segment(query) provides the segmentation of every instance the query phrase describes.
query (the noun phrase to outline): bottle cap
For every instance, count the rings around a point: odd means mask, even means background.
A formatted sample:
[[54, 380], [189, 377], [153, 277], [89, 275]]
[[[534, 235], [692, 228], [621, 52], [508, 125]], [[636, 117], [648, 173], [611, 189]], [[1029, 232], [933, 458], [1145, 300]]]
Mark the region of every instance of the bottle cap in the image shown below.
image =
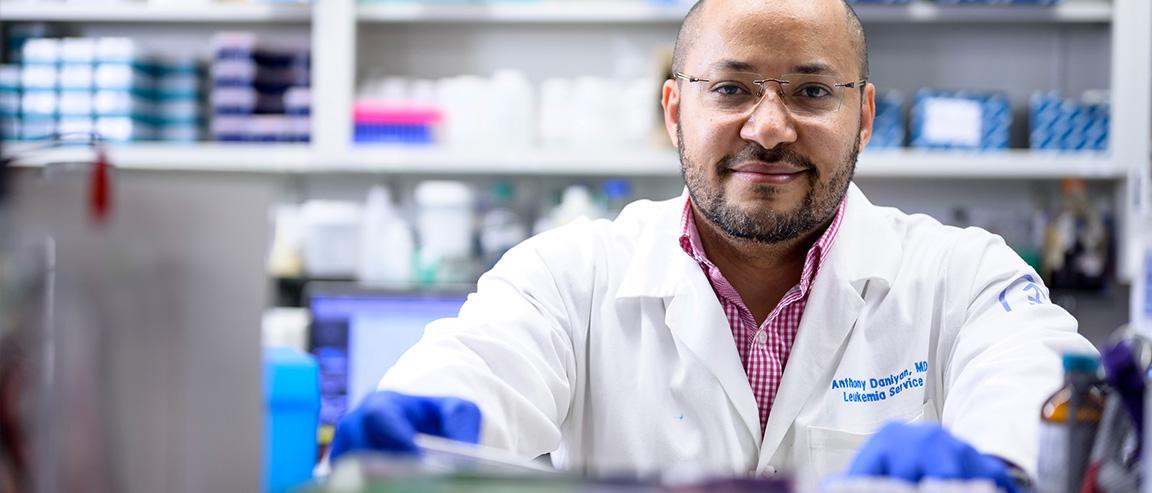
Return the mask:
[[602, 187], [603, 194], [609, 199], [627, 199], [632, 193], [631, 183], [629, 181], [620, 179], [610, 179], [603, 182]]
[[1095, 355], [1071, 353], [1063, 354], [1062, 360], [1064, 368], [1066, 372], [1096, 373], [1099, 366], [1099, 358]]
[[489, 193], [492, 200], [497, 203], [509, 203], [513, 201], [515, 197], [515, 187], [512, 183], [506, 182], [498, 182], [491, 185]]

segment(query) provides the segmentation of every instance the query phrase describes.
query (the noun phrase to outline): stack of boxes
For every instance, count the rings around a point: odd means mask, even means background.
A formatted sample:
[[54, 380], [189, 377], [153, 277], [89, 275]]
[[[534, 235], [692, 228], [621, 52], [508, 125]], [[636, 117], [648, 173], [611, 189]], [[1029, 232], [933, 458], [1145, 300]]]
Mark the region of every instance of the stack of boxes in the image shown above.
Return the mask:
[[58, 107], [59, 100], [58, 93], [60, 50], [59, 39], [32, 39], [25, 43], [22, 52], [22, 58], [20, 84], [20, 121], [16, 137], [29, 140], [47, 138], [55, 133], [59, 114]]
[[212, 109], [213, 113], [212, 134], [215, 140], [238, 142], [307, 142], [310, 136], [309, 130], [311, 99], [309, 88], [309, 55], [307, 50], [278, 49], [264, 46], [253, 33], [221, 33], [214, 38], [215, 54], [212, 71]]
[[201, 130], [204, 126], [203, 105], [204, 95], [202, 88], [203, 72], [200, 64], [191, 60], [158, 60], [155, 65], [156, 83], [154, 95], [155, 99], [155, 107], [156, 139], [165, 142], [192, 142], [201, 140], [203, 136]]
[[0, 65], [0, 140], [14, 140], [19, 137], [21, 105], [21, 71], [19, 65]]
[[443, 121], [442, 113], [438, 108], [430, 107], [399, 106], [360, 100], [354, 106], [354, 141], [358, 143], [378, 143], [430, 145], [436, 141], [436, 127]]
[[[200, 68], [193, 60], [163, 60], [146, 55], [134, 41], [124, 38], [43, 38], [30, 40], [23, 46], [18, 84], [13, 88], [11, 68], [0, 69], [0, 100], [0, 118], [4, 119], [4, 138], [39, 140], [51, 138], [55, 134], [98, 133], [109, 142], [129, 142], [159, 140], [185, 142], [199, 140], [201, 124], [200, 102], [202, 98]], [[10, 100], [13, 94], [19, 94], [19, 107], [13, 116]]]
[[1100, 151], [1107, 150], [1109, 138], [1110, 110], [1106, 97], [1086, 97], [1081, 100], [1064, 99], [1056, 92], [1034, 94], [1030, 100], [1030, 145], [1031, 149], [1046, 150], [1075, 151], [1092, 150]]

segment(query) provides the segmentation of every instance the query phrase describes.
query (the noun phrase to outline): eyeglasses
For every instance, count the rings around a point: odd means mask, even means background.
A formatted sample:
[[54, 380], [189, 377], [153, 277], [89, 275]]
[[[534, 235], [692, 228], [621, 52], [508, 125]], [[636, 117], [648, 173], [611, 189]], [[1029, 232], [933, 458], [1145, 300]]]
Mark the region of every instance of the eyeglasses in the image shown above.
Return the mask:
[[771, 82], [778, 85], [777, 94], [787, 109], [794, 114], [805, 116], [821, 116], [838, 111], [847, 89], [863, 88], [868, 79], [839, 83], [829, 76], [809, 74], [788, 74], [775, 78], [766, 78], [757, 73], [721, 71], [702, 78], [675, 72], [674, 77], [692, 83], [697, 83], [704, 89], [702, 100], [706, 108], [719, 113], [734, 115], [748, 114], [756, 107], [768, 91], [766, 85]]

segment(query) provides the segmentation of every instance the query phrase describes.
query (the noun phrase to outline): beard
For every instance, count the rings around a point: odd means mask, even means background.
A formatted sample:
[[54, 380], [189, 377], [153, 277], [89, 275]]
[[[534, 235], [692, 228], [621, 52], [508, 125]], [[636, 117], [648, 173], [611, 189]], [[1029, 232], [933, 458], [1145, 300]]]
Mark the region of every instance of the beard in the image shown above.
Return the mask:
[[[843, 153], [843, 157], [826, 180], [822, 180], [821, 172], [809, 158], [785, 145], [769, 150], [753, 142], [735, 154], [725, 156], [713, 165], [711, 174], [704, 164], [691, 162], [685, 147], [682, 130], [677, 127], [682, 176], [695, 206], [707, 220], [732, 237], [767, 244], [773, 244], [793, 240], [831, 221], [846, 193], [853, 177], [859, 151], [859, 131], [852, 147]], [[712, 180], [713, 176], [723, 179], [732, 174], [731, 167], [752, 160], [766, 162], [784, 162], [805, 169], [805, 176], [798, 178], [809, 180], [810, 187], [798, 206], [793, 210], [775, 210], [765, 206], [752, 211], [744, 211], [730, 203], [723, 185], [716, 185]], [[781, 190], [772, 184], [755, 184], [751, 190], [758, 196], [765, 199], [771, 199], [779, 195]]]

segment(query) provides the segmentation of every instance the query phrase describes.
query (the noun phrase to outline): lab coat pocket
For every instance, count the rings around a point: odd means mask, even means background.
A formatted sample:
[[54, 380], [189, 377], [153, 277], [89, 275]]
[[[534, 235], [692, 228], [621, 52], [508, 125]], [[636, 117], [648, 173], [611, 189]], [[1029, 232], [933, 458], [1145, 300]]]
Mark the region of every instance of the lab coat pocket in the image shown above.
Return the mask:
[[[875, 432], [865, 433], [851, 432], [815, 426], [810, 426], [807, 431], [811, 468], [822, 477], [831, 474], [839, 474], [845, 472], [857, 452]], [[916, 422], [937, 421], [934, 404], [930, 401], [923, 404], [918, 412], [914, 412], [905, 417], [895, 417], [892, 421]]]
[[858, 449], [871, 437], [873, 433], [855, 433], [811, 426], [808, 430], [808, 438], [810, 458], [809, 462], [813, 471], [820, 477], [842, 473], [846, 470]]

